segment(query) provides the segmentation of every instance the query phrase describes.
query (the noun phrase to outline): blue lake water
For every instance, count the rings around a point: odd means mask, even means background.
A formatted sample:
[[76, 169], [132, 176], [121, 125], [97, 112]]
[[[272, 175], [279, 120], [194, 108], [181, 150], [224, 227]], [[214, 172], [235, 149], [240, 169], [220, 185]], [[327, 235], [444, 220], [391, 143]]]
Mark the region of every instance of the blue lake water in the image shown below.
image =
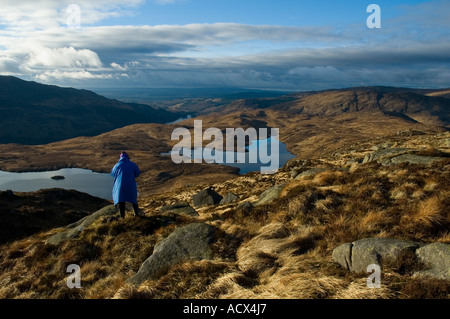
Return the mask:
[[[104, 173], [97, 173], [90, 170], [75, 168], [67, 168], [54, 171], [17, 173], [0, 171], [0, 190], [10, 190], [18, 192], [30, 192], [42, 189], [56, 188], [71, 189], [87, 193], [94, 196], [110, 200], [112, 199], [113, 178], [110, 174]], [[57, 175], [66, 177], [62, 180], [54, 180], [50, 178]]]
[[[0, 190], [4, 191], [9, 190], [20, 192], [31, 192], [43, 189], [55, 188], [72, 189], [90, 194], [90, 195], [110, 200], [112, 199], [113, 177], [108, 173], [97, 173], [90, 170], [75, 168], [67, 168], [54, 171], [17, 173], [0, 171]], [[246, 148], [248, 152], [245, 152], [245, 159], [243, 162], [225, 163], [226, 155], [229, 153], [236, 159], [238, 152], [222, 152], [219, 156], [223, 158], [224, 165], [239, 167], [241, 175], [253, 171], [260, 171], [261, 166], [267, 166], [267, 163], [263, 164], [259, 159], [256, 163], [250, 163], [249, 158], [251, 151], [265, 144], [270, 144], [270, 139], [254, 141]], [[287, 161], [295, 157], [287, 149], [284, 143], [279, 142], [278, 162], [279, 162], [278, 168], [283, 166]], [[64, 180], [52, 180], [52, 176], [65, 176]], [[268, 148], [270, 156], [270, 145]], [[163, 155], [170, 155], [169, 152]]]
[[[251, 153], [258, 154], [258, 150], [262, 147], [264, 147], [268, 150], [267, 154], [269, 157], [273, 157], [271, 151], [271, 146], [274, 142], [275, 137], [270, 137], [270, 138], [258, 140], [252, 140], [248, 146], [246, 146], [246, 152], [224, 151], [209, 151], [205, 148], [191, 150], [190, 158], [193, 160], [195, 159], [202, 158], [206, 163], [206, 159], [212, 161], [216, 158], [220, 158], [219, 162], [215, 162], [220, 164], [240, 168], [240, 174], [244, 174], [251, 172], [261, 171], [261, 168], [270, 166], [270, 163], [263, 163], [258, 155], [255, 164], [250, 159]], [[278, 161], [277, 169], [283, 167], [289, 160], [295, 158], [296, 156], [292, 154], [287, 150], [287, 145], [277, 140], [279, 146], [277, 162]], [[166, 156], [170, 156], [172, 152], [169, 152], [160, 154]], [[242, 160], [239, 160], [238, 155], [244, 153]], [[228, 161], [226, 157], [235, 159], [233, 162]], [[190, 154], [184, 154], [180, 149], [180, 155], [187, 156]]]

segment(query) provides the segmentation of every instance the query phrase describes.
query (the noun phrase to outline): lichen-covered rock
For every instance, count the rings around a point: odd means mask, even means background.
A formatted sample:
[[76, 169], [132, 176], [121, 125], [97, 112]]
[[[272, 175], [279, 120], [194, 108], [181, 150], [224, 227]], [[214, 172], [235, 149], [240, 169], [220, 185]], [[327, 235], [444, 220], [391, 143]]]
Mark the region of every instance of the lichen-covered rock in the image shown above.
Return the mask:
[[384, 158], [388, 158], [404, 154], [409, 152], [413, 150], [406, 148], [387, 148], [385, 149], [381, 149], [374, 152], [366, 155], [362, 163], [366, 163], [374, 161], [379, 161]]
[[280, 197], [281, 193], [286, 185], [284, 182], [283, 184], [277, 185], [274, 186], [268, 189], [261, 194], [257, 202], [252, 205], [254, 206], [265, 205], [270, 203], [276, 199]]
[[428, 269], [421, 271], [416, 272], [414, 275], [425, 275], [441, 279], [445, 279], [450, 280], [450, 245], [441, 243], [432, 243], [417, 249], [416, 254], [421, 261], [425, 264]]
[[401, 253], [407, 250], [414, 252], [420, 245], [419, 243], [411, 241], [401, 240], [386, 238], [366, 238], [350, 243], [346, 243], [334, 249], [332, 256], [333, 260], [350, 271], [357, 273], [366, 272], [369, 265], [374, 264], [381, 266], [386, 263], [396, 262]]
[[191, 207], [189, 203], [185, 202], [178, 202], [176, 203], [171, 205], [167, 205], [160, 208], [160, 211], [164, 213], [171, 213], [180, 215], [199, 216], [198, 212], [193, 208]]
[[305, 171], [304, 171], [295, 177], [297, 179], [305, 178], [307, 177], [311, 177], [318, 174], [328, 170], [327, 168], [311, 168], [313, 169], [309, 169]]
[[116, 214], [119, 210], [113, 205], [109, 205], [111, 206], [107, 206], [80, 220], [65, 227], [67, 230], [56, 234], [47, 239], [46, 243], [53, 245], [58, 245], [62, 242], [68, 239], [72, 238], [76, 238], [84, 229], [92, 224], [99, 218], [105, 216], [111, 216]]
[[239, 196], [233, 193], [227, 193], [220, 202], [220, 205], [227, 205], [235, 202], [239, 200]]
[[407, 162], [413, 164], [424, 164], [426, 165], [438, 161], [446, 159], [442, 157], [422, 156], [411, 154], [404, 154], [390, 159], [390, 162], [394, 163], [394, 164]]
[[136, 274], [127, 281], [134, 285], [139, 285], [147, 279], [154, 279], [161, 275], [174, 265], [190, 259], [199, 260], [212, 258], [212, 251], [208, 245], [213, 241], [214, 229], [215, 228], [205, 223], [194, 223], [178, 228], [165, 239], [158, 243], [154, 248], [153, 254], [145, 260]]

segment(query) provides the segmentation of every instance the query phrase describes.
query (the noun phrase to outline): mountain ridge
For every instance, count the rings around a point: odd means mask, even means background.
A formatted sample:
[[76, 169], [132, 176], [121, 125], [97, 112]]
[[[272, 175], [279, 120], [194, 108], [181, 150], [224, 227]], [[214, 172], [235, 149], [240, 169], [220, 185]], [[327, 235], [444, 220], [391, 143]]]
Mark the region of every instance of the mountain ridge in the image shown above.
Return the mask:
[[0, 76], [0, 137], [0, 143], [15, 143], [32, 145], [43, 144], [80, 136], [94, 136], [121, 127], [138, 123], [163, 123], [174, 120], [180, 117], [180, 113], [175, 113], [145, 105], [134, 103], [124, 103], [117, 100], [112, 100], [87, 90], [80, 90], [72, 88], [63, 88], [51, 85], [46, 85], [9, 76]]
[[357, 87], [341, 89], [332, 89], [317, 91], [299, 92], [273, 97], [237, 99], [230, 101], [223, 99], [186, 99], [170, 103], [161, 103], [166, 109], [182, 111], [195, 116], [203, 116], [217, 113], [226, 114], [240, 111], [263, 110], [274, 110], [286, 112], [295, 116], [301, 114], [309, 116], [330, 116], [362, 111], [381, 111], [391, 116], [395, 116], [429, 125], [449, 127], [450, 123], [450, 101], [447, 97], [447, 89], [416, 89], [379, 86], [375, 87]]

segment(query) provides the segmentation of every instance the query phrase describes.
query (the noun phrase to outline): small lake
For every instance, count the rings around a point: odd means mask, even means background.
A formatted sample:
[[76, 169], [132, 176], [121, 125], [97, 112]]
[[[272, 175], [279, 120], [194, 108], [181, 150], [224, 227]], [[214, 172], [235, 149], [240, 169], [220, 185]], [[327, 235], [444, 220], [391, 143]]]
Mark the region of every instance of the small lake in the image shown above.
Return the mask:
[[[204, 152], [205, 148], [201, 150], [202, 157], [197, 157], [196, 154], [198, 154], [195, 150], [191, 150], [191, 159], [203, 158], [203, 160], [213, 160], [215, 156], [222, 158], [221, 165], [225, 165], [240, 168], [240, 174], [245, 174], [251, 172], [261, 171], [261, 167], [265, 167], [270, 166], [266, 163], [262, 163], [258, 156], [256, 163], [250, 163], [250, 152], [258, 152], [259, 147], [265, 147], [268, 151], [271, 157], [271, 146], [274, 142], [275, 137], [270, 137], [266, 139], [256, 140], [252, 140], [248, 146], [246, 146], [245, 159], [244, 161], [238, 161], [238, 156], [239, 152], [231, 151], [220, 151]], [[278, 159], [278, 169], [282, 167], [291, 159], [295, 158], [296, 156], [292, 154], [287, 150], [287, 145], [277, 140], [279, 146]], [[232, 157], [235, 161], [232, 163], [227, 163], [226, 158]], [[164, 156], [170, 156], [172, 152], [160, 153]]]
[[[54, 171], [38, 172], [28, 172], [20, 173], [0, 171], [0, 190], [4, 191], [9, 190], [20, 192], [33, 192], [42, 189], [56, 188], [71, 189], [90, 194], [90, 195], [110, 200], [112, 200], [112, 190], [114, 179], [109, 173], [97, 173], [90, 170], [75, 168], [66, 168]], [[238, 152], [219, 152], [224, 160], [222, 165], [227, 165], [239, 168], [241, 174], [256, 171], [260, 171], [261, 167], [268, 166], [260, 162], [259, 157], [257, 163], [250, 163], [249, 159], [249, 155], [251, 151], [265, 144], [271, 144], [271, 138], [253, 141], [246, 147], [245, 162], [225, 163], [227, 153], [232, 153], [233, 157], [237, 158]], [[279, 163], [278, 168], [282, 167], [288, 160], [297, 157], [288, 151], [285, 143], [279, 142]], [[51, 178], [55, 176], [64, 176], [64, 179], [56, 180]], [[161, 155], [170, 156], [170, 153], [165, 153]], [[270, 146], [268, 148], [270, 154]]]
[[[10, 190], [18, 192], [30, 192], [37, 191], [41, 189], [57, 188], [68, 189], [72, 189], [90, 194], [90, 195], [110, 200], [112, 199], [112, 190], [114, 179], [109, 173], [97, 173], [90, 170], [75, 168], [66, 168], [55, 171], [17, 173], [0, 171], [0, 190]], [[66, 178], [59, 180], [55, 180], [51, 178], [54, 176], [63, 176]]]

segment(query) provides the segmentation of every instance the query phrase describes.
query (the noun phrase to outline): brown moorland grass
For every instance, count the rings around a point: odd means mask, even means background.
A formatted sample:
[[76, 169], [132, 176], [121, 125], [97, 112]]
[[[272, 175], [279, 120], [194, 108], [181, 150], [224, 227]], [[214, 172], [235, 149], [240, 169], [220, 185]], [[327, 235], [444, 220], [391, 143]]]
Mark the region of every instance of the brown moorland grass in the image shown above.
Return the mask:
[[[238, 210], [237, 204], [224, 207], [213, 206], [199, 209], [199, 218], [184, 216], [159, 216], [157, 212], [160, 205], [176, 198], [185, 198], [192, 190], [164, 194], [145, 205], [146, 216], [141, 218], [128, 217], [124, 220], [112, 220], [101, 219], [83, 231], [78, 238], [69, 240], [56, 247], [43, 244], [45, 240], [58, 229], [0, 246], [0, 298], [418, 298], [448, 298], [449, 286], [448, 281], [411, 276], [421, 265], [412, 256], [403, 256], [399, 262], [383, 268], [381, 289], [367, 289], [365, 274], [351, 274], [330, 260], [332, 249], [343, 243], [369, 237], [387, 237], [425, 242], [450, 243], [449, 225], [450, 162], [444, 161], [431, 166], [404, 164], [385, 167], [375, 163], [362, 164], [347, 172], [329, 170], [307, 179], [286, 179], [286, 172], [269, 178], [250, 175], [216, 185], [220, 192], [232, 191], [238, 193], [242, 201], [248, 198], [256, 198], [263, 191], [263, 187], [251, 188], [251, 180], [258, 181], [266, 188], [280, 182], [288, 183], [282, 196], [270, 204], [258, 206], [249, 211]], [[141, 264], [152, 253], [154, 244], [167, 237], [175, 228], [200, 219], [217, 227], [213, 248], [214, 256], [212, 260], [186, 262], [173, 267], [159, 279], [146, 281], [139, 288], [126, 284], [126, 280], [135, 274]], [[81, 267], [83, 289], [78, 290], [68, 289], [65, 283], [69, 263], [78, 263]]]

